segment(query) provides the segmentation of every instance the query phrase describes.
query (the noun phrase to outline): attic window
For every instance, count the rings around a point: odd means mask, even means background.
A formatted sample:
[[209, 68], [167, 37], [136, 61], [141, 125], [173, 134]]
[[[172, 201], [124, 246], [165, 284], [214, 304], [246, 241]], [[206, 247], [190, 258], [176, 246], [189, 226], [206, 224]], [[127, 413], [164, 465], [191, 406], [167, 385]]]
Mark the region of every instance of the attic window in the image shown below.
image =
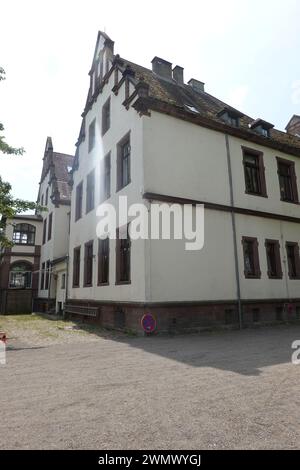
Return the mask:
[[263, 136], [268, 137], [270, 137], [270, 134], [269, 129], [267, 129], [263, 127], [260, 128], [260, 132]]
[[225, 123], [231, 125], [229, 126], [239, 127], [240, 122], [240, 118], [244, 115], [243, 114], [233, 109], [224, 108], [218, 113], [218, 117], [220, 117]]
[[185, 107], [190, 111], [194, 113], [200, 114], [199, 113], [199, 112], [194, 106], [185, 104]]
[[270, 137], [270, 130], [275, 126], [261, 119], [258, 119], [248, 126], [255, 131], [261, 135], [265, 137]]

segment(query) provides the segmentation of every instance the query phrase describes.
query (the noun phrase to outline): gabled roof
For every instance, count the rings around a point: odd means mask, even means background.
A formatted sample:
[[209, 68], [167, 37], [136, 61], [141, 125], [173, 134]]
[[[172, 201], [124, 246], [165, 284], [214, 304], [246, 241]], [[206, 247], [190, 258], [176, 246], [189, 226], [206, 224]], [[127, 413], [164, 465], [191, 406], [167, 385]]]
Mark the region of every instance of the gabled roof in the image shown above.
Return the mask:
[[[101, 80], [96, 82], [94, 94], [88, 94], [84, 111], [82, 115], [83, 119], [82, 126], [76, 146], [85, 138], [84, 131], [84, 118], [108, 81], [109, 77], [115, 69], [120, 70], [123, 76], [120, 82], [112, 90], [117, 93], [118, 87], [128, 79], [135, 87], [135, 92], [122, 103], [128, 108], [130, 104], [140, 113], [149, 115], [149, 111], [153, 110], [185, 120], [201, 126], [216, 130], [228, 134], [300, 157], [300, 137], [275, 129], [268, 121], [258, 120], [270, 129], [268, 137], [258, 133], [255, 124], [259, 121], [245, 114], [205, 91], [203, 86], [195, 88], [191, 84], [179, 83], [171, 78], [165, 78], [150, 70], [115, 54], [111, 69]], [[222, 119], [222, 113], [226, 108], [239, 117], [239, 126], [234, 126]], [[103, 33], [99, 32], [96, 47], [100, 37]], [[75, 159], [75, 168], [78, 163]]]
[[52, 199], [55, 204], [69, 204], [71, 198], [70, 175], [70, 171], [73, 165], [74, 156], [67, 154], [53, 151], [52, 139], [49, 136], [47, 139], [43, 161], [43, 166], [40, 184], [42, 183], [50, 171], [50, 180], [53, 184], [53, 190]]
[[[162, 102], [167, 103], [172, 106], [182, 108], [187, 112], [185, 105], [189, 105], [195, 107], [203, 117], [205, 117], [214, 122], [223, 122], [221, 118], [218, 114], [225, 108], [231, 109], [242, 115], [240, 119], [240, 128], [248, 133], [253, 135], [256, 132], [248, 127], [257, 120], [244, 114], [205, 91], [196, 91], [190, 86], [185, 84], [181, 85], [177, 84], [174, 80], [170, 80], [160, 77], [151, 70], [141, 66], [122, 58], [124, 64], [124, 68], [129, 65], [135, 73], [135, 78], [137, 81], [142, 78], [149, 86], [149, 97]], [[300, 139], [295, 136], [286, 133], [276, 129], [270, 129], [270, 140], [285, 145], [295, 147], [300, 150]], [[260, 136], [260, 139], [267, 139], [269, 138]]]

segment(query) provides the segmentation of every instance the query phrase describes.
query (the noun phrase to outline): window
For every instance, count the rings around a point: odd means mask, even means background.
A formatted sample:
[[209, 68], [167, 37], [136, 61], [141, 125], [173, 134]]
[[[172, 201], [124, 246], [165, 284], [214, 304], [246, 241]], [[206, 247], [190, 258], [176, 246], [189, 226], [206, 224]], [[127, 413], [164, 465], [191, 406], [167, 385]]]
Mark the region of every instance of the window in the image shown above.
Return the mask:
[[102, 136], [107, 132], [110, 127], [110, 97], [103, 106], [102, 111]]
[[42, 195], [41, 198], [41, 206], [45, 205], [44, 204], [44, 195]]
[[295, 163], [291, 161], [285, 160], [277, 157], [278, 173], [281, 198], [282, 201], [289, 202], [298, 203], [298, 194], [296, 178], [295, 167]]
[[81, 248], [79, 247], [75, 247], [73, 253], [73, 287], [79, 287], [80, 283], [80, 266]]
[[268, 275], [270, 279], [282, 279], [282, 275], [283, 275], [282, 271], [280, 253], [280, 245], [278, 241], [274, 240], [266, 240], [265, 244], [266, 250], [267, 261], [268, 269]]
[[11, 270], [10, 273], [10, 280], [9, 287], [12, 288], [31, 288], [32, 284], [32, 268], [29, 264], [22, 262], [19, 263], [14, 265]]
[[92, 241], [85, 243], [85, 248], [84, 269], [84, 286], [87, 287], [92, 286], [93, 278], [93, 241]]
[[300, 267], [299, 248], [298, 243], [291, 242], [287, 242], [286, 245], [287, 256], [288, 264], [289, 275], [290, 279], [300, 279]]
[[41, 279], [41, 283], [40, 288], [42, 290], [44, 290], [45, 282], [45, 262], [43, 262], [42, 265]]
[[76, 189], [76, 193], [75, 212], [75, 221], [79, 220], [82, 216], [82, 208], [83, 190], [83, 182], [81, 182], [77, 185]]
[[105, 238], [107, 239], [99, 239], [98, 244], [98, 285], [108, 284], [109, 282], [109, 238]]
[[101, 202], [105, 201], [107, 199], [111, 196], [111, 155], [109, 152], [101, 162], [100, 174], [101, 176], [100, 190], [101, 194]]
[[47, 291], [49, 287], [50, 275], [50, 261], [47, 261], [46, 264], [45, 282], [45, 288]]
[[89, 133], [88, 150], [89, 152], [94, 148], [95, 144], [95, 130], [96, 120], [94, 119], [90, 125], [89, 128]]
[[53, 217], [53, 213], [50, 213], [49, 217], [48, 226], [48, 241], [51, 240], [52, 232], [52, 227]]
[[66, 275], [64, 272], [61, 277], [61, 289], [62, 289], [64, 290], [66, 286]]
[[246, 192], [248, 194], [265, 197], [267, 196], [266, 192], [265, 171], [263, 161], [263, 153], [243, 147], [243, 159], [245, 180]]
[[87, 178], [86, 197], [86, 213], [87, 213], [94, 209], [94, 205], [95, 185], [95, 171], [93, 170], [92, 172], [88, 174]]
[[130, 140], [129, 136], [125, 137], [118, 145], [117, 166], [117, 190], [122, 189], [130, 183], [130, 159], [131, 151]]
[[227, 124], [234, 127], [239, 127], [240, 123], [240, 117], [241, 119], [244, 115], [236, 110], [225, 107], [221, 111], [217, 113], [218, 118], [219, 117]]
[[261, 134], [262, 135], [265, 137], [270, 137], [270, 130], [266, 128], [262, 127], [258, 128], [258, 130]]
[[243, 237], [242, 242], [243, 246], [244, 260], [244, 273], [246, 278], [258, 279], [261, 277], [261, 273], [259, 264], [258, 243], [257, 238]]
[[49, 190], [47, 187], [46, 191], [45, 202], [46, 207], [48, 204], [48, 198], [49, 194]]
[[47, 225], [47, 219], [45, 218], [43, 222], [43, 244], [47, 243], [46, 242]]
[[131, 241], [129, 235], [128, 226], [121, 228], [117, 230], [116, 248], [116, 284], [128, 283], [127, 284], [131, 282], [131, 277], [130, 273], [131, 267]]
[[14, 226], [13, 237], [13, 243], [17, 244], [26, 245], [34, 245], [35, 243], [35, 237], [36, 229], [33, 225], [27, 224], [18, 224]]

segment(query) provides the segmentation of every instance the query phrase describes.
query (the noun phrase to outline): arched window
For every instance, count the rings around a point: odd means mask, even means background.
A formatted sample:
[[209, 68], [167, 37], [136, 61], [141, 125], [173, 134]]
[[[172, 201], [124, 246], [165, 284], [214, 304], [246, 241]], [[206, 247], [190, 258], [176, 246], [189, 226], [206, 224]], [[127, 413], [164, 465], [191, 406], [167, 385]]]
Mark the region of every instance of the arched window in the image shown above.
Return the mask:
[[14, 264], [13, 264], [10, 271], [10, 280], [9, 287], [12, 288], [31, 288], [32, 284], [32, 266], [30, 263], [24, 262], [18, 262]]
[[17, 244], [28, 245], [34, 245], [35, 243], [35, 235], [36, 229], [33, 225], [22, 223], [14, 226], [13, 239], [13, 243]]

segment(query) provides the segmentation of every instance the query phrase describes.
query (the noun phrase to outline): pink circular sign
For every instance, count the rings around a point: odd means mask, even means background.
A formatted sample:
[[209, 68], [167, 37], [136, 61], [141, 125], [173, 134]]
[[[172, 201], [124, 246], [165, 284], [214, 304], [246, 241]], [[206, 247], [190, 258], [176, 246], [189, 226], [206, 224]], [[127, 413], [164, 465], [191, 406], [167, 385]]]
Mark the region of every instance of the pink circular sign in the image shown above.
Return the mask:
[[141, 323], [143, 330], [147, 333], [151, 333], [155, 331], [156, 327], [156, 320], [154, 316], [150, 314], [146, 314], [142, 317], [141, 322]]

